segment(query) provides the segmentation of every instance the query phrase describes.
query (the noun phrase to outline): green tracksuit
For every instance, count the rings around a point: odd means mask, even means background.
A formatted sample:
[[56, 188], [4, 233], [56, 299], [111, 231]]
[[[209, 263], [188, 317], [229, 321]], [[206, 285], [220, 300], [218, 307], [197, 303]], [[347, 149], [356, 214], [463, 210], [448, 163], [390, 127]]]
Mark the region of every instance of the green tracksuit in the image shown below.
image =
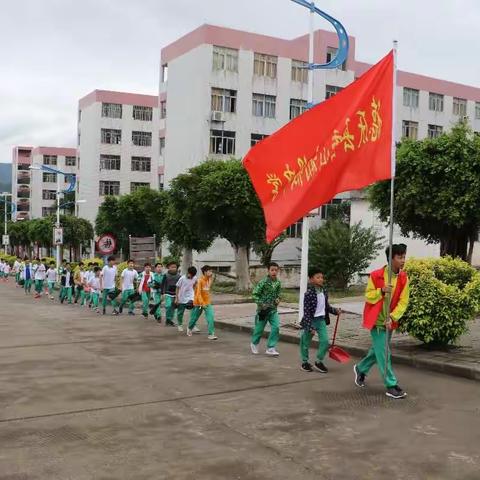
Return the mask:
[[[317, 332], [319, 339], [317, 354], [317, 361], [322, 362], [328, 351], [329, 345], [329, 340], [325, 317], [321, 316], [322, 317], [314, 317], [311, 328]], [[301, 360], [304, 363], [309, 361], [309, 348], [314, 334], [309, 331], [302, 330], [300, 341]]]
[[135, 293], [134, 289], [127, 289], [122, 292], [122, 294], [120, 304], [120, 309], [123, 309], [124, 305], [128, 302], [128, 307], [129, 313], [134, 313], [135, 303], [127, 299]]
[[205, 317], [207, 322], [208, 330], [208, 335], [214, 335], [215, 331], [214, 324], [214, 310], [212, 305], [208, 305], [201, 307], [199, 306], [195, 306], [192, 311], [188, 327], [190, 330], [194, 328], [202, 313], [205, 312]]
[[[156, 305], [154, 312], [154, 316], [157, 321], [161, 320], [161, 307], [162, 297], [161, 286], [163, 281], [164, 275], [156, 272], [152, 272], [150, 279], [149, 284], [151, 290], [151, 294], [155, 307]], [[159, 288], [154, 287], [155, 284], [159, 286]]]

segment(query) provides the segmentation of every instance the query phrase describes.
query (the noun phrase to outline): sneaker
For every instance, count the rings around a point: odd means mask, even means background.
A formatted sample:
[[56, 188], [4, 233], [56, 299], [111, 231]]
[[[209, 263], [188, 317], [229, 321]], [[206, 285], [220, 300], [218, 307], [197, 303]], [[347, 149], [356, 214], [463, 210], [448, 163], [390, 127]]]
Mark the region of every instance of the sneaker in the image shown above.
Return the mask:
[[148, 319], [148, 313], [144, 313], [142, 314], [145, 319]]
[[214, 335], [208, 335], [207, 339], [208, 338], [210, 340], [217, 340], [218, 338], [217, 336], [213, 334]]
[[266, 355], [271, 356], [279, 356], [279, 351], [278, 353], [274, 347], [270, 348], [269, 347], [266, 351]]
[[133, 312], [128, 312], [128, 315], [131, 316], [135, 316], [135, 313]]
[[319, 371], [321, 373], [328, 373], [328, 368], [321, 362], [316, 361], [314, 365], [315, 370]]
[[308, 372], [312, 372], [313, 370], [312, 365], [308, 362], [304, 362], [303, 364], [302, 362], [301, 369], [304, 371]]
[[162, 321], [161, 318], [156, 318], [157, 323], [161, 324]]
[[355, 364], [353, 368], [355, 377], [354, 381], [357, 386], [362, 388], [366, 386], [365, 381], [366, 375], [363, 373], [359, 372], [357, 365]]
[[406, 397], [407, 393], [402, 390], [397, 384], [396, 386], [388, 388], [386, 392], [386, 396], [387, 396], [394, 399], [402, 399]]
[[179, 332], [183, 332], [184, 331], [183, 326], [179, 325], [178, 326], [177, 328]]
[[257, 346], [258, 345], [256, 345], [252, 343], [251, 342], [250, 346], [252, 354], [256, 355], [260, 353], [259, 352]]
[[195, 333], [199, 333], [202, 331], [196, 326], [194, 326], [192, 330], [194, 334]]
[[118, 310], [120, 314], [123, 313], [123, 305], [120, 305]]
[[187, 336], [191, 337], [192, 335], [192, 329], [188, 328], [187, 329], [186, 333], [187, 335]]
[[100, 310], [98, 309], [99, 308], [95, 309], [95, 312], [98, 314], [100, 314]]
[[104, 315], [106, 314], [106, 310], [104, 307], [102, 313]]
[[120, 314], [119, 313], [118, 310], [114, 309], [112, 312], [112, 315], [116, 316]]
[[175, 325], [174, 323], [170, 321], [166, 321], [165, 326], [170, 327], [176, 326]]
[[52, 296], [48, 297], [52, 300], [54, 300], [54, 296]]

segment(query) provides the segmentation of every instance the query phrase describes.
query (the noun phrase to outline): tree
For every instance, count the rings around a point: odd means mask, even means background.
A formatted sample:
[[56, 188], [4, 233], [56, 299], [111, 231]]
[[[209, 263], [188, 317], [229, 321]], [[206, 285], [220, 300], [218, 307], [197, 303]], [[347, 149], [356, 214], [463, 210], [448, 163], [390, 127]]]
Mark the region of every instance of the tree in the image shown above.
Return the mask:
[[[429, 243], [440, 243], [441, 256], [449, 255], [462, 258], [470, 263], [474, 244], [477, 239], [480, 226], [480, 138], [474, 134], [465, 123], [459, 123], [449, 132], [435, 139], [426, 139], [421, 141], [403, 140], [397, 150], [397, 162], [394, 213], [395, 223], [399, 225], [403, 236], [411, 235], [423, 239]], [[369, 198], [372, 205], [378, 212], [381, 220], [386, 222], [389, 217], [390, 181], [376, 184], [369, 189]]]
[[249, 177], [241, 162], [233, 158], [226, 161], [209, 160], [207, 163], [213, 166], [200, 182], [200, 191], [199, 202], [203, 213], [201, 221], [207, 226], [209, 231], [229, 241], [234, 249], [237, 278], [237, 289], [242, 292], [250, 287], [249, 264], [249, 254], [252, 243], [265, 237], [265, 223], [262, 209]]
[[272, 260], [273, 253], [277, 246], [281, 244], [287, 238], [286, 234], [282, 234], [275, 239], [270, 243], [268, 243], [263, 239], [257, 239], [253, 244], [253, 251], [258, 255], [263, 266], [268, 267]]
[[328, 220], [325, 225], [311, 231], [310, 236], [309, 265], [318, 267], [322, 269], [329, 284], [336, 288], [346, 289], [351, 281], [354, 275], [365, 270], [378, 253], [382, 245], [382, 237], [375, 233], [374, 229], [362, 227], [361, 222], [350, 226], [338, 220]]
[[93, 238], [94, 236], [94, 232], [92, 224], [87, 220], [82, 218], [66, 215], [60, 217], [61, 224], [64, 230], [64, 245], [65, 245], [73, 249], [74, 253], [74, 257], [77, 261], [80, 256], [80, 246], [86, 247]]

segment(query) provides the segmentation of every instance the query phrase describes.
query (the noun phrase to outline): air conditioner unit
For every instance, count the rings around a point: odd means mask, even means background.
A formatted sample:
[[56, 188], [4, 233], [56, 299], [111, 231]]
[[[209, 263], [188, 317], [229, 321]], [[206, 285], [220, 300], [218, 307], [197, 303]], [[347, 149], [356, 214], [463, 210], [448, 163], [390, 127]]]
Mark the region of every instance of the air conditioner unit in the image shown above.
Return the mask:
[[212, 113], [211, 120], [215, 122], [224, 122], [225, 120], [224, 113], [220, 111], [213, 111]]

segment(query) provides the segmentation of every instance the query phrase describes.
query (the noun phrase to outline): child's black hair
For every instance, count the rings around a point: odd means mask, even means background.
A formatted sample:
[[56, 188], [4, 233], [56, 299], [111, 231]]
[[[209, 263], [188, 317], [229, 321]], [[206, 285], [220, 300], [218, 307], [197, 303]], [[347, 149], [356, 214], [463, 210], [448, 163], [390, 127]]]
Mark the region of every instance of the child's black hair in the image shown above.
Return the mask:
[[171, 266], [172, 265], [176, 265], [174, 266], [178, 267], [178, 263], [175, 261], [169, 261], [166, 266], [167, 266], [167, 268]]
[[79, 262], [78, 266], [84, 266], [84, 262]]
[[107, 262], [114, 261], [116, 260], [116, 258], [113, 254], [111, 257], [110, 255], [107, 259]]
[[151, 263], [147, 262], [144, 264], [144, 267], [150, 266], [151, 268]]
[[164, 266], [163, 265], [161, 262], [157, 262], [157, 264], [156, 262], [154, 266], [156, 269], [156, 267], [160, 265], [160, 266]]
[[95, 266], [93, 270], [95, 273], [101, 271], [101, 268], [99, 266]]
[[[402, 256], [400, 255], [405, 255], [407, 251], [407, 246], [404, 244], [393, 244], [392, 247], [392, 253], [391, 258], [393, 259], [396, 255]], [[390, 258], [390, 247], [388, 246], [385, 251], [387, 259], [388, 261]]]
[[208, 265], [204, 265], [201, 269], [203, 275], [204, 274], [208, 271], [212, 271], [212, 267]]
[[48, 264], [51, 265], [55, 265], [55, 263], [56, 262], [52, 261]]
[[197, 270], [196, 267], [192, 266], [188, 268], [187, 273], [191, 275], [192, 277], [196, 275], [197, 274]]
[[310, 267], [308, 270], [308, 277], [311, 278], [315, 276], [316, 274], [320, 274], [321, 272], [322, 276], [324, 274], [323, 270], [318, 267]]
[[268, 265], [268, 269], [272, 268], [270, 267], [275, 267], [280, 268], [279, 264], [275, 262], [270, 262]]
[[127, 261], [127, 265], [129, 263], [135, 263], [133, 259], [128, 259]]

